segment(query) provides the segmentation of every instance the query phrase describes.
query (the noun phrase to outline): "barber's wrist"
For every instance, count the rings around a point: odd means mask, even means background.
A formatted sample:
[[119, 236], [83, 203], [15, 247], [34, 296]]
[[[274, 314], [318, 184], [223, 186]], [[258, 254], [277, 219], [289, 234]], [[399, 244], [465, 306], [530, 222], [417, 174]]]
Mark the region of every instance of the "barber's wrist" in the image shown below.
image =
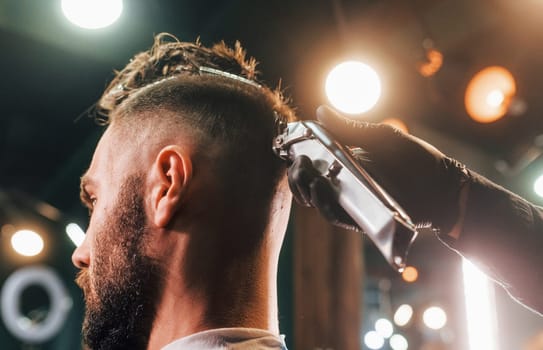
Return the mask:
[[444, 232], [441, 234], [445, 234], [457, 241], [460, 237], [462, 230], [467, 207], [467, 203], [469, 194], [469, 182], [466, 182], [463, 186], [460, 191], [459, 200], [459, 212], [457, 220], [455, 224], [449, 232]]
[[445, 179], [443, 198], [444, 205], [438, 209], [443, 211], [439, 213], [433, 222], [434, 231], [441, 236], [448, 236], [451, 238], [458, 239], [462, 229], [467, 203], [469, 192], [471, 176], [465, 165], [452, 158], [445, 157], [443, 161], [446, 174]]

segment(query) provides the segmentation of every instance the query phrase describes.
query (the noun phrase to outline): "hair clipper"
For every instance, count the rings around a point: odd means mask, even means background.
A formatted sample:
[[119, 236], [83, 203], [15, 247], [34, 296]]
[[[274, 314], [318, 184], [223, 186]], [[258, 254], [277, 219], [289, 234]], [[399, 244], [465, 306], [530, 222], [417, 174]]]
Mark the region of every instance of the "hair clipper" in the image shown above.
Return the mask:
[[313, 165], [324, 178], [328, 180], [337, 195], [339, 204], [343, 208], [374, 243], [392, 267], [401, 272], [405, 266], [405, 261], [409, 248], [417, 235], [417, 230], [409, 217], [390, 195], [386, 193], [359, 164], [353, 157], [354, 152], [363, 151], [359, 148], [350, 149], [341, 145], [334, 138], [321, 124], [315, 121], [301, 121], [281, 125], [278, 131], [278, 135], [274, 141], [273, 149], [280, 158], [288, 161], [292, 161], [299, 156], [304, 155], [311, 159]]

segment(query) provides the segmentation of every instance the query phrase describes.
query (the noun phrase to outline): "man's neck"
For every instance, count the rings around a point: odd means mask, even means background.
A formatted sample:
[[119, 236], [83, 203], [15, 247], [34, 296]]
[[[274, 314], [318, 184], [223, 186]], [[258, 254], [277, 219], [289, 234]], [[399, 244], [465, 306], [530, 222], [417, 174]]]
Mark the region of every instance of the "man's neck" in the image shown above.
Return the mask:
[[[157, 314], [150, 333], [149, 350], [158, 350], [175, 340], [208, 329], [239, 327], [263, 329], [279, 335], [276, 279], [278, 259], [290, 212], [291, 196], [286, 177], [279, 183], [270, 208], [268, 224], [264, 232], [245, 232], [248, 226], [238, 224], [243, 221], [231, 220], [231, 225], [224, 225], [224, 220], [206, 220], [208, 227], [191, 228], [191, 233], [173, 235], [165, 245], [167, 253], [160, 255], [162, 261], [167, 261], [164, 291], [157, 309]], [[254, 241], [254, 237], [263, 237], [259, 242]]]
[[[270, 264], [270, 260], [263, 253], [258, 255], [256, 261], [243, 261], [229, 264], [224, 262], [217, 261], [209, 263], [210, 256], [201, 255], [202, 261], [193, 272], [199, 274], [199, 282], [187, 282], [186, 276], [180, 275], [177, 269], [169, 269], [165, 283], [164, 290], [151, 331], [148, 350], [158, 350], [175, 340], [201, 331], [218, 328], [242, 327], [262, 329], [267, 330], [275, 334], [279, 334], [277, 314], [276, 271], [277, 266], [275, 261]], [[180, 266], [175, 263], [171, 266]], [[211, 265], [216, 268], [210, 269]]]

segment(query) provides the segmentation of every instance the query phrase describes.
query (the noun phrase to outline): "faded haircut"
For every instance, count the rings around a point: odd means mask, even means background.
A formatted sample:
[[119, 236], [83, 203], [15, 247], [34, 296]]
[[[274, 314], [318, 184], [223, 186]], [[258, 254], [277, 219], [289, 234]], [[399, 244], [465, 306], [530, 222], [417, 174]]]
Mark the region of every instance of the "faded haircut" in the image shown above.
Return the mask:
[[[208, 48], [203, 46], [198, 39], [195, 43], [187, 42], [182, 42], [168, 33], [162, 33], [155, 36], [153, 47], [147, 51], [139, 53], [132, 58], [125, 68], [120, 71], [115, 71], [116, 75], [104, 92], [97, 105], [100, 120], [107, 125], [112, 112], [126, 99], [136, 91], [142, 88], [167, 78], [178, 76], [201, 75], [200, 67], [212, 68], [235, 75], [256, 83], [257, 76], [259, 72], [256, 70], [257, 62], [253, 57], [246, 58], [246, 53], [239, 41], [236, 41], [233, 48], [228, 47], [223, 41]], [[288, 106], [289, 101], [283, 96], [280, 85], [273, 90], [262, 84], [260, 93], [264, 94], [271, 104], [274, 111], [287, 121], [295, 120], [295, 112]]]
[[[276, 186], [280, 178], [285, 174], [286, 166], [272, 151], [272, 144], [278, 121], [288, 122], [296, 118], [279, 88], [271, 89], [257, 80], [256, 59], [247, 57], [238, 41], [232, 49], [222, 42], [206, 48], [198, 40], [194, 43], [181, 42], [171, 35], [163, 33], [156, 36], [154, 43], [150, 50], [135, 55], [125, 68], [118, 72], [101, 97], [97, 105], [103, 123], [122, 124], [124, 129], [137, 129], [143, 125], [165, 128], [169, 132], [181, 130], [195, 138], [197, 153], [205, 155], [208, 150], [218, 150], [210, 159], [216, 170], [216, 181], [220, 183], [223, 193], [217, 194], [229, 199], [230, 206], [239, 206], [238, 211], [246, 211], [260, 221], [267, 212]], [[143, 118], [149, 123], [141, 123]]]

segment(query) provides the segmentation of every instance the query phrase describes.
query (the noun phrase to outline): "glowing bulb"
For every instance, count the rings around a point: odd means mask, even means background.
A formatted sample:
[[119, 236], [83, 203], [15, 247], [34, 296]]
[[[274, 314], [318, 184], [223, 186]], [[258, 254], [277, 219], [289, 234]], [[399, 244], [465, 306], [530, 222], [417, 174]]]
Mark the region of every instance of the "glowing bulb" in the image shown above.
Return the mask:
[[367, 347], [374, 350], [381, 349], [383, 346], [385, 341], [381, 335], [375, 331], [370, 331], [364, 335], [364, 342]]
[[403, 326], [407, 325], [410, 321], [413, 315], [413, 309], [410, 305], [406, 304], [402, 304], [404, 305], [399, 306], [397, 310], [394, 315], [394, 322], [399, 326]]
[[62, 0], [61, 5], [63, 13], [71, 22], [80, 27], [88, 29], [97, 29], [107, 27], [116, 21], [121, 15], [123, 8], [123, 0]]
[[41, 236], [34, 231], [26, 230], [21, 230], [16, 232], [15, 232], [11, 238], [11, 243], [14, 250], [21, 255], [26, 256], [34, 256], [39, 254], [43, 250], [44, 246], [44, 242]]
[[407, 350], [408, 348], [408, 343], [407, 339], [403, 336], [399, 334], [393, 334], [389, 341], [390, 347], [394, 350]]
[[497, 66], [492, 66], [484, 69], [479, 72], [471, 79], [466, 90], [465, 97], [465, 106], [467, 111], [471, 118], [480, 123], [488, 123], [493, 122], [503, 117], [508, 111], [512, 101], [516, 93], [516, 83], [514, 77], [507, 69]]
[[407, 266], [402, 273], [402, 277], [404, 281], [411, 283], [416, 281], [418, 278], [418, 271], [415, 267], [411, 266]]
[[66, 226], [66, 232], [68, 236], [72, 241], [75, 245], [77, 247], [79, 247], [83, 242], [85, 238], [85, 234], [83, 230], [76, 224], [75, 223], [71, 223]]
[[433, 306], [435, 307], [430, 307], [424, 311], [423, 315], [423, 319], [424, 323], [428, 328], [436, 330], [443, 328], [446, 324], [447, 318], [445, 311], [439, 307]]
[[377, 320], [375, 324], [375, 328], [376, 332], [384, 338], [390, 338], [393, 333], [393, 327], [392, 323], [388, 320], [383, 318]]
[[381, 83], [378, 75], [371, 67], [363, 63], [355, 61], [347, 61], [336, 66], [328, 75], [325, 85], [325, 90], [330, 103], [336, 108], [344, 113], [353, 114], [358, 114], [363, 113], [373, 108], [378, 101], [381, 94]]
[[537, 195], [541, 197], [543, 197], [543, 175], [542, 175], [535, 181], [534, 186], [534, 190]]
[[505, 98], [504, 94], [499, 90], [493, 90], [488, 94], [486, 98], [486, 102], [489, 106], [497, 108], [498, 107], [504, 102]]

